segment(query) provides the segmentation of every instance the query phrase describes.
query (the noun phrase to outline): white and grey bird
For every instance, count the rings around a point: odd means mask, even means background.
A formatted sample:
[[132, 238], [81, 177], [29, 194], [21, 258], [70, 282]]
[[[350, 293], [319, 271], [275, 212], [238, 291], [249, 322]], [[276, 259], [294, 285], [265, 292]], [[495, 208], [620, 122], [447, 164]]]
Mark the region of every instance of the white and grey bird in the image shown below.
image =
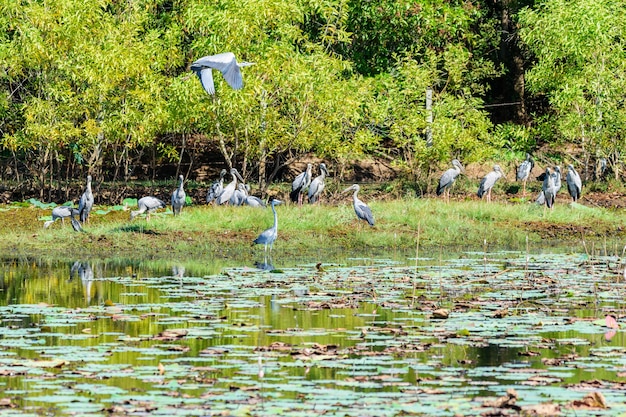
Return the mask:
[[179, 185], [173, 192], [171, 198], [171, 206], [174, 216], [181, 214], [182, 209], [185, 204], [186, 200], [186, 194], [183, 187], [184, 183], [184, 176], [179, 174]]
[[233, 193], [228, 203], [233, 206], [239, 206], [243, 205], [248, 194], [247, 192], [249, 187], [248, 185], [242, 183], [238, 183], [237, 188]]
[[167, 204], [161, 200], [155, 197], [151, 196], [147, 196], [138, 200], [138, 206], [139, 210], [131, 211], [130, 220], [132, 220], [137, 216], [142, 213], [147, 212], [146, 220], [149, 221], [150, 217], [150, 214], [160, 208], [166, 208]]
[[569, 193], [575, 203], [580, 197], [582, 189], [582, 183], [581, 179], [579, 175], [571, 163], [568, 166], [568, 171], [566, 177], [566, 181]]
[[58, 206], [52, 209], [52, 220], [46, 221], [44, 224], [44, 228], [47, 228], [55, 222], [60, 219], [64, 225], [65, 219], [66, 218], [70, 217], [72, 226], [75, 231], [82, 231], [82, 228], [78, 220], [74, 216], [79, 216], [79, 211], [73, 207], [67, 206]]
[[213, 183], [209, 189], [207, 193], [206, 199], [206, 203], [209, 204], [217, 199], [217, 197], [222, 193], [223, 189], [224, 178], [228, 172], [226, 169], [221, 169], [219, 180]]
[[546, 207], [552, 209], [554, 205], [555, 200], [557, 191], [556, 184], [556, 176], [554, 172], [553, 174], [548, 166], [546, 169], [544, 178], [542, 186], [543, 198]]
[[93, 207], [94, 201], [94, 197], [91, 184], [92, 180], [91, 175], [88, 175], [85, 189], [79, 201], [78, 211], [79, 213], [79, 218], [82, 223], [84, 223], [89, 220], [89, 215]]
[[298, 202], [298, 205], [302, 205], [303, 196], [305, 191], [309, 186], [311, 182], [312, 178], [312, 164], [308, 163], [305, 171], [296, 176], [296, 177], [292, 183], [292, 190], [290, 193], [290, 198], [292, 202]]
[[308, 200], [310, 204], [316, 203], [320, 203], [320, 197], [325, 187], [325, 177], [329, 175], [328, 171], [324, 163], [320, 163], [319, 170], [320, 168], [320, 174], [312, 180], [309, 186], [308, 193]]
[[250, 195], [248, 195], [245, 200], [244, 204], [253, 207], [260, 207], [264, 208], [266, 207], [266, 203], [260, 198], [256, 196]]
[[519, 166], [517, 170], [517, 180], [522, 182], [523, 190], [523, 197], [526, 193], [526, 184], [529, 177], [534, 167], [534, 161], [530, 154], [526, 153], [526, 159]]
[[[561, 170], [559, 166], [555, 166], [554, 169], [554, 173], [552, 174], [554, 178], [556, 192], [557, 194], [560, 190], [562, 186], [562, 175]], [[556, 198], [556, 193], [555, 196]]]
[[[249, 185], [246, 184], [243, 188], [240, 188], [241, 189], [244, 194], [244, 198], [242, 203], [243, 205], [247, 205], [253, 207], [260, 207], [265, 208], [266, 206], [265, 202], [258, 197], [250, 195], [249, 193], [250, 189]], [[242, 183], [240, 186], [241, 187]]]
[[230, 171], [232, 178], [231, 182], [225, 186], [220, 194], [216, 199], [216, 203], [219, 205], [225, 204], [229, 202], [233, 194], [237, 188], [237, 184], [238, 180], [245, 182], [241, 176], [235, 168], [232, 168]]
[[357, 184], [353, 184], [353, 185], [343, 190], [343, 193], [353, 191], [353, 207], [358, 219], [366, 221], [371, 227], [375, 225], [374, 218], [371, 209], [362, 201], [358, 197], [358, 193], [361, 187]]
[[436, 192], [438, 196], [444, 193], [444, 199], [449, 201], [450, 193], [450, 189], [459, 175], [464, 172], [464, 168], [458, 159], [454, 159], [452, 162], [453, 167], [445, 171], [440, 178]]
[[267, 253], [268, 244], [271, 252], [273, 248], [273, 245], [277, 238], [278, 234], [278, 219], [276, 210], [275, 206], [282, 204], [282, 201], [275, 199], [270, 202], [273, 213], [274, 219], [273, 227], [269, 228], [264, 231], [253, 241], [253, 245], [256, 244], [261, 244], [265, 245], [265, 252]]
[[208, 94], [215, 95], [215, 89], [212, 71], [214, 69], [221, 72], [225, 80], [234, 90], [240, 90], [243, 86], [243, 80], [240, 68], [247, 66], [254, 65], [254, 63], [246, 62], [237, 62], [235, 55], [230, 52], [226, 52], [215, 55], [205, 56], [193, 62], [190, 69], [196, 73], [203, 87]]
[[478, 197], [482, 198], [486, 194], [488, 203], [491, 201], [491, 191], [498, 179], [504, 176], [504, 174], [501, 169], [499, 165], [495, 164], [493, 170], [486, 175], [481, 181], [477, 193]]

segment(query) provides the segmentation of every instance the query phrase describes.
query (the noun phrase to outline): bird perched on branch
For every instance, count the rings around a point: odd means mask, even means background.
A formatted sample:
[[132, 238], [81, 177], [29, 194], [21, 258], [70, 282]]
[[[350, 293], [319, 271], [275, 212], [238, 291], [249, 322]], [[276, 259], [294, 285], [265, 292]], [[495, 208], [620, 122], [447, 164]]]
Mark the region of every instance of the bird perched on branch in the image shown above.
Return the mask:
[[445, 201], [449, 201], [450, 193], [450, 189], [454, 183], [456, 179], [464, 170], [462, 165], [459, 160], [455, 159], [452, 162], [453, 167], [445, 171], [440, 178], [438, 186], [436, 192], [439, 197], [443, 192]]
[[358, 193], [361, 187], [357, 184], [353, 184], [353, 185], [345, 189], [342, 193], [353, 191], [353, 207], [358, 219], [366, 221], [370, 226], [374, 226], [374, 218], [371, 209], [362, 201], [358, 197]]
[[494, 165], [493, 170], [484, 177], [480, 183], [479, 188], [477, 192], [478, 197], [482, 198], [486, 194], [488, 203], [491, 201], [491, 191], [493, 187], [498, 179], [504, 176], [504, 174], [501, 169], [499, 165]]
[[159, 199], [155, 197], [151, 196], [146, 196], [137, 201], [138, 206], [139, 210], [135, 211], [131, 211], [130, 220], [132, 220], [138, 215], [147, 212], [146, 220], [149, 221], [150, 217], [150, 214], [160, 208], [165, 208], [167, 207], [166, 203]]
[[91, 185], [92, 179], [91, 175], [88, 175], [85, 189], [79, 201], [79, 205], [78, 210], [79, 214], [79, 218], [82, 223], [85, 223], [88, 219], [94, 203], [94, 198]]
[[186, 200], [186, 194], [183, 188], [184, 180], [183, 175], [179, 175], [179, 184], [178, 188], [173, 191], [171, 198], [171, 206], [174, 216], [180, 215], [182, 209], [185, 204]]
[[200, 80], [203, 87], [208, 94], [213, 95], [215, 94], [214, 82], [212, 72], [213, 68], [221, 72], [225, 80], [234, 90], [240, 90], [243, 86], [243, 80], [240, 68], [247, 66], [254, 65], [254, 63], [244, 62], [238, 63], [234, 54], [230, 52], [226, 52], [215, 55], [205, 56], [193, 62], [190, 69], [195, 72]]

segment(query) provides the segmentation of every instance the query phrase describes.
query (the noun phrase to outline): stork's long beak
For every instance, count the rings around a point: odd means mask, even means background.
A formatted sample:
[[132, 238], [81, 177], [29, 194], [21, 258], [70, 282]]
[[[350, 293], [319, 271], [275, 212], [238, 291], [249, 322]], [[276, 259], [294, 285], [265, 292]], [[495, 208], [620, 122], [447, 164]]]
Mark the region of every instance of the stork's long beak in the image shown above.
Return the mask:
[[345, 192], [352, 191], [354, 189], [353, 186], [351, 186], [347, 188], [342, 191], [342, 193], [347, 193]]

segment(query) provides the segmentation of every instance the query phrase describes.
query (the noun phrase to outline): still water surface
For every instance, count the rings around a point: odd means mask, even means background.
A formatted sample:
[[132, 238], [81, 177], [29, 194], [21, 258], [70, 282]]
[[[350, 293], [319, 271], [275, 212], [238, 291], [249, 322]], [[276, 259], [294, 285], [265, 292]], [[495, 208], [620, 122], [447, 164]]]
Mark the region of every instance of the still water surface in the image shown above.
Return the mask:
[[[363, 257], [344, 258], [321, 265], [298, 261], [250, 262], [244, 267], [236, 261], [129, 261], [79, 260], [69, 263], [27, 259], [4, 259], [0, 279], [0, 389], [8, 407], [0, 410], [1, 415], [307, 415], [475, 415], [486, 411], [483, 397], [499, 397], [512, 387], [518, 392], [517, 405], [528, 407], [556, 401], [565, 414], [589, 415], [626, 413], [626, 339], [621, 330], [607, 328], [606, 315], [611, 314], [623, 322], [626, 288], [620, 254], [499, 252], [476, 251], [442, 255], [441, 251], [433, 256], [416, 258], [396, 254], [390, 259]], [[567, 407], [594, 390], [603, 394], [610, 408], [590, 411]], [[448, 311], [448, 318], [436, 318], [440, 308]]]

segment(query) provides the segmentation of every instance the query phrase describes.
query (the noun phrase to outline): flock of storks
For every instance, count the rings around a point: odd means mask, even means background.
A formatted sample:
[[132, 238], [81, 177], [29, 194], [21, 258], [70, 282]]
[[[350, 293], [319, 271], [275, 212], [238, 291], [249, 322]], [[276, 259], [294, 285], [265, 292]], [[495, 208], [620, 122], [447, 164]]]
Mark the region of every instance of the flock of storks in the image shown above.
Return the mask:
[[[255, 64], [246, 62], [238, 63], [233, 53], [227, 52], [200, 58], [191, 64], [191, 69], [197, 75], [205, 91], [213, 97], [216, 93], [212, 73], [213, 69], [220, 71], [228, 85], [237, 91], [244, 86], [240, 68]], [[225, 169], [221, 171], [220, 178], [209, 188], [206, 199], [207, 203], [238, 205], [248, 205], [258, 207], [265, 207], [265, 203], [257, 197], [249, 195], [249, 188], [236, 169], [231, 168], [232, 181], [224, 187], [224, 177], [229, 173]], [[313, 164], [309, 163], [306, 169], [293, 180], [290, 199], [302, 206], [305, 194], [310, 204], [318, 203], [325, 186], [325, 178], [329, 175], [325, 163], [320, 163], [319, 168], [320, 174], [312, 179]], [[81, 223], [87, 223], [94, 201], [91, 185], [92, 177], [87, 175], [87, 184], [79, 202], [78, 210], [67, 206], [56, 206], [52, 211], [52, 220], [45, 222], [44, 227], [48, 227], [58, 219], [70, 218], [73, 228], [78, 231], [82, 230]], [[553, 207], [555, 198], [561, 186], [561, 169], [557, 166], [552, 170], [547, 167], [543, 179], [543, 186], [537, 202], [549, 208]], [[450, 189], [456, 179], [464, 170], [463, 165], [455, 158], [451, 168], [443, 173], [437, 187], [437, 195], [443, 194], [446, 201], [450, 199]], [[281, 200], [273, 199], [270, 204], [274, 215], [274, 223], [272, 227], [262, 232], [252, 243], [265, 245], [266, 254], [269, 246], [270, 252], [277, 237], [278, 220], [275, 206], [281, 204]], [[369, 207], [358, 198], [359, 185], [354, 184], [342, 192], [353, 191], [353, 207], [358, 218], [374, 227], [374, 217]], [[130, 220], [145, 212], [148, 222], [152, 211], [168, 206], [165, 202], [153, 196], [147, 196], [138, 200], [138, 210], [130, 212]], [[498, 179], [505, 176], [498, 164], [480, 182], [477, 194], [480, 198], [486, 196], [487, 201], [491, 201], [491, 191]], [[171, 198], [171, 208], [174, 216], [180, 215], [186, 199], [184, 188], [184, 177], [180, 174], [178, 187], [173, 192]], [[580, 196], [582, 184], [579, 175], [570, 163], [566, 179], [570, 194], [575, 202]], [[526, 192], [526, 183], [534, 166], [534, 162], [531, 156], [527, 154], [526, 159], [517, 169], [517, 179], [522, 182], [524, 197]]]
[[[206, 200], [207, 204], [239, 206], [246, 205], [257, 207], [266, 207], [265, 202], [258, 197], [249, 195], [249, 187], [234, 167], [230, 171], [233, 180], [225, 186], [223, 181], [228, 171], [222, 170], [219, 180], [212, 184], [207, 193]], [[52, 220], [44, 222], [44, 228], [48, 228], [52, 224], [59, 219], [63, 221], [69, 217], [74, 230], [82, 232], [82, 224], [88, 221], [94, 202], [94, 198], [92, 190], [92, 177], [88, 175], [85, 189], [79, 201], [78, 209], [68, 206], [57, 206], [52, 211]], [[292, 201], [302, 205], [303, 195], [307, 194], [309, 203], [320, 203], [320, 198], [325, 186], [325, 181], [328, 171], [325, 164], [321, 163], [319, 167], [320, 175], [312, 179], [312, 164], [308, 163], [306, 170], [297, 176], [293, 182], [290, 197]], [[130, 212], [130, 221], [142, 213], [146, 213], [146, 220], [149, 221], [151, 213], [161, 208], [166, 208], [167, 204], [162, 200], [153, 196], [147, 196], [137, 200], [138, 209]], [[283, 202], [277, 199], [272, 199], [270, 203], [274, 217], [274, 223], [272, 227], [262, 232], [252, 243], [257, 244], [264, 244], [266, 253], [269, 245], [270, 252], [277, 237], [278, 221], [275, 207]], [[369, 207], [358, 198], [359, 185], [355, 184], [348, 188], [343, 192], [353, 191], [353, 204], [355, 212], [358, 218], [374, 227], [374, 217]], [[184, 190], [184, 177], [180, 174], [178, 186], [172, 193], [170, 205], [174, 216], [180, 215], [186, 202], [186, 194]]]
[[[557, 193], [561, 188], [561, 170], [558, 165], [553, 168], [547, 167], [544, 174], [539, 177], [543, 182], [541, 191], [536, 200], [537, 204], [544, 205], [548, 208], [553, 208]], [[440, 179], [437, 189], [437, 195], [444, 195], [445, 200], [449, 200], [449, 196], [450, 188], [457, 178], [464, 170], [462, 165], [456, 158], [452, 162], [453, 167], [444, 172]], [[491, 201], [491, 191], [495, 184], [501, 177], [505, 176], [499, 165], [494, 165], [493, 170], [484, 176], [479, 185], [477, 193], [478, 197], [483, 198], [485, 195], [487, 201]], [[572, 164], [569, 164], [566, 179], [568, 191], [574, 203], [577, 202], [581, 195], [582, 187], [582, 182], [578, 173], [575, 169]], [[530, 154], [526, 154], [526, 159], [517, 167], [517, 180], [522, 182], [523, 192], [524, 197], [526, 194], [526, 183], [530, 177], [533, 168], [535, 164], [533, 159]]]

